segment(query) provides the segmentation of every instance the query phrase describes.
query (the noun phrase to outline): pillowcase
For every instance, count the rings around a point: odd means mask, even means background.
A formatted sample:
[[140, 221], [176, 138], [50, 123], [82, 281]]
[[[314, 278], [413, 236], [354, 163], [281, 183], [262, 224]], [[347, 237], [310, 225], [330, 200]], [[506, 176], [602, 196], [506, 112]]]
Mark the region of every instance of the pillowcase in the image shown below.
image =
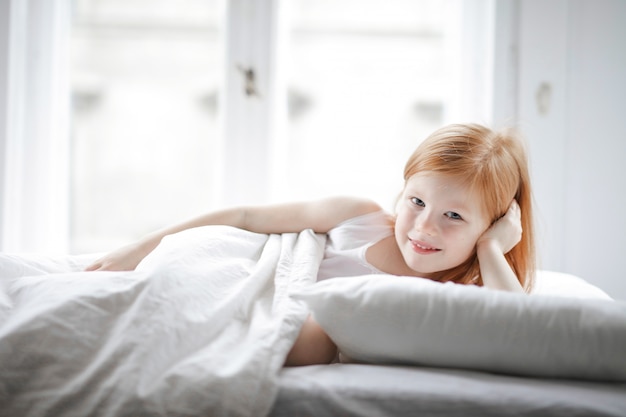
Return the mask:
[[512, 293], [480, 287], [436, 282], [426, 279], [385, 275], [368, 275], [358, 277], [334, 278], [316, 283], [303, 292], [292, 295], [308, 304], [315, 319], [337, 345], [341, 353], [358, 362], [388, 364], [414, 364], [427, 366], [450, 367], [528, 376], [626, 381], [626, 304], [617, 301]]
[[598, 287], [588, 282], [582, 278], [574, 275], [561, 272], [544, 270], [540, 270], [536, 272], [535, 282], [532, 291], [533, 294], [548, 295], [563, 296], [581, 298], [595, 298], [611, 300], [612, 299], [608, 294]]

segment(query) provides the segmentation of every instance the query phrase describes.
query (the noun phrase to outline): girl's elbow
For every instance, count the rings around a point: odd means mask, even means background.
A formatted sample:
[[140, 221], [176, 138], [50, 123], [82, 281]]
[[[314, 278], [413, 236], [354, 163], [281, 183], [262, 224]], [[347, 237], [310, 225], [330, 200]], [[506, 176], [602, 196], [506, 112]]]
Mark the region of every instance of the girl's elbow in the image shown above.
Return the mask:
[[337, 352], [337, 348], [330, 338], [316, 322], [310, 316], [305, 322], [285, 362], [285, 366], [298, 366], [322, 364], [329, 364], [336, 358]]

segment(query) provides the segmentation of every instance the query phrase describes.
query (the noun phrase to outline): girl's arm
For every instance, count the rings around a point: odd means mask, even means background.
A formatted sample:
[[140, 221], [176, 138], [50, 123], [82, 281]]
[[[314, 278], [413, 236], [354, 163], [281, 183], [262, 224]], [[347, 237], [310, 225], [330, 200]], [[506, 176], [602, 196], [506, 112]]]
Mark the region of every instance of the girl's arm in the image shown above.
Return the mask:
[[483, 283], [486, 287], [517, 292], [525, 292], [516, 275], [506, 260], [505, 255], [521, 240], [522, 230], [520, 216], [521, 215], [520, 208], [516, 201], [513, 201], [506, 214], [492, 225], [479, 239], [477, 243], [477, 254], [479, 262], [481, 275]]
[[137, 241], [116, 250], [99, 259], [85, 269], [89, 271], [100, 270], [133, 270], [161, 241], [165, 236], [196, 227], [211, 225], [227, 225], [258, 233], [278, 233], [299, 232], [306, 229], [311, 229], [318, 233], [325, 233], [344, 220], [381, 209], [372, 201], [347, 197], [336, 197], [317, 201], [261, 206], [238, 207], [212, 212], [175, 225], [154, 232]]

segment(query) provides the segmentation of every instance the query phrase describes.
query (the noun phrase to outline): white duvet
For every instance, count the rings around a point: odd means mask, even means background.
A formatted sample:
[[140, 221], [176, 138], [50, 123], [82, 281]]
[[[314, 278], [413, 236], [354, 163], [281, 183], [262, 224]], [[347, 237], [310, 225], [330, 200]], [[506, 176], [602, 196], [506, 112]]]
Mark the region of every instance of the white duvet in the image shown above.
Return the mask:
[[269, 412], [278, 391], [278, 373], [307, 313], [305, 307], [290, 298], [289, 294], [314, 282], [323, 253], [324, 237], [306, 231], [299, 234], [261, 235], [227, 227], [213, 226], [191, 230], [169, 237], [132, 272], [80, 272], [88, 259], [76, 257], [56, 258], [0, 255], [0, 415], [25, 417], [46, 416], [263, 416]]

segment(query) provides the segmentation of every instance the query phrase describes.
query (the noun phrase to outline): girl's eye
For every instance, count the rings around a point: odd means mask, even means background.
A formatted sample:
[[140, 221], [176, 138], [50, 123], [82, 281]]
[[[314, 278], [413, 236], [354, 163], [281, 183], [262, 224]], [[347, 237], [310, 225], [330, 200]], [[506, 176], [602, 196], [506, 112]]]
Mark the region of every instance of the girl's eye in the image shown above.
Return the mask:
[[418, 206], [423, 207], [425, 206], [425, 203], [420, 199], [416, 197], [412, 197], [411, 199], [410, 197], [410, 201], [414, 204]]
[[446, 215], [447, 216], [452, 219], [458, 220], [462, 220], [462, 217], [457, 213], [453, 212], [449, 211], [451, 212], [447, 212]]

